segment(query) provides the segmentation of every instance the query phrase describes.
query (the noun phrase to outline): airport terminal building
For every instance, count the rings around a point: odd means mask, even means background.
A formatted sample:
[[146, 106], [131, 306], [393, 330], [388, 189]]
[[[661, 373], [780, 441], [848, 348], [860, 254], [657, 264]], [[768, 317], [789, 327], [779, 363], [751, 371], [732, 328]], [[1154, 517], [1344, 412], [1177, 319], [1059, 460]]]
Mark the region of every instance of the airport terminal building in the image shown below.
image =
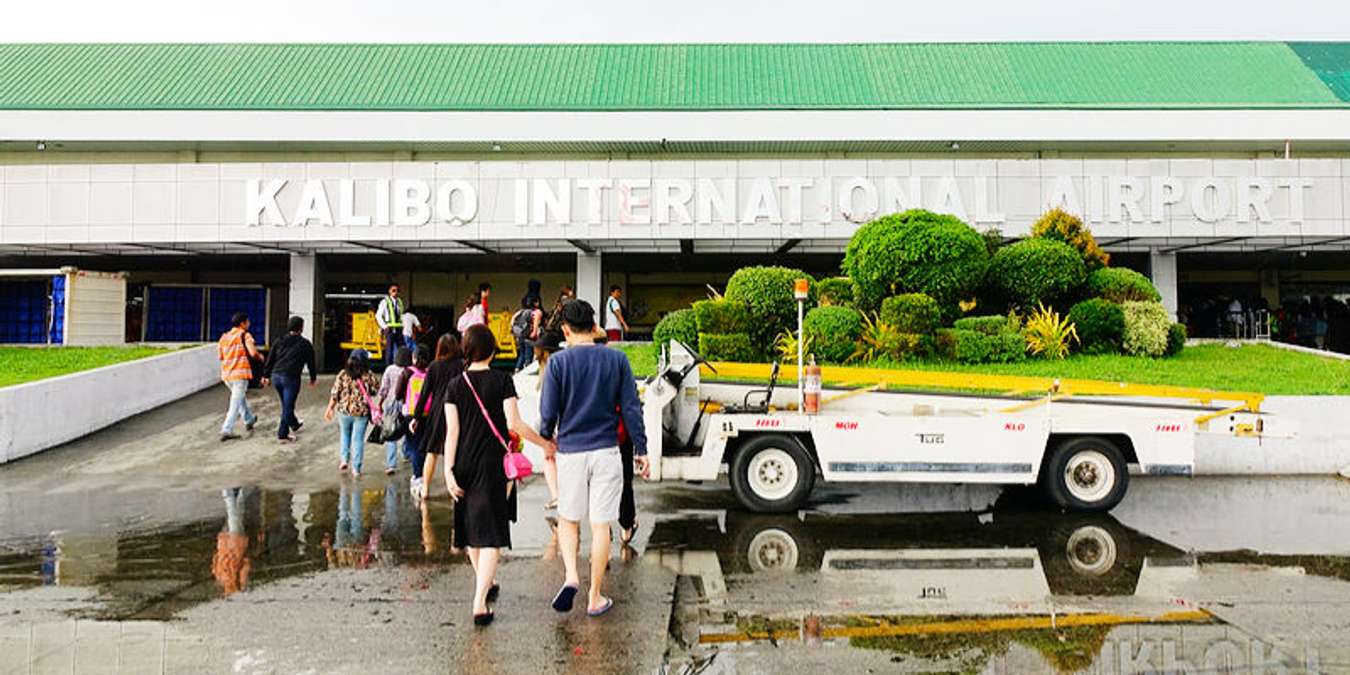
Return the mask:
[[634, 330], [650, 329], [662, 314], [704, 296], [741, 265], [775, 263], [833, 276], [854, 229], [875, 216], [917, 206], [955, 214], [977, 228], [1022, 238], [1038, 215], [1057, 205], [1081, 215], [1116, 263], [1147, 273], [1196, 335], [1224, 329], [1213, 310], [1350, 299], [1350, 43], [1113, 43], [669, 45], [146, 45], [0, 44], [0, 269], [61, 268], [127, 273], [127, 340], [211, 339], [226, 305], [251, 307], [269, 341], [297, 313], [333, 353], [346, 319], [397, 280], [411, 305], [444, 326], [481, 281], [493, 284], [493, 309], [514, 309], [531, 278], [541, 281], [546, 305], [564, 284], [594, 303], [611, 284], [624, 287]]

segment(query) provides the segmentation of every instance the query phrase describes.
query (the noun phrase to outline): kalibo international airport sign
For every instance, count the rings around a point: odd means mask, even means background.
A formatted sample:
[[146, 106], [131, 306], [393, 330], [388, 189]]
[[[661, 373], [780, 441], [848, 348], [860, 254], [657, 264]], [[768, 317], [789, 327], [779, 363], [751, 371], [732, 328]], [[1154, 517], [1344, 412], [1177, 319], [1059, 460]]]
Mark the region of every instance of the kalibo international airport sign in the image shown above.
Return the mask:
[[1350, 159], [1125, 158], [1121, 159], [786, 159], [496, 161], [29, 165], [0, 166], [0, 244], [207, 242], [332, 240], [741, 239], [848, 239], [862, 221], [916, 206], [956, 215], [980, 229], [999, 228], [1006, 236], [1023, 236], [1037, 217], [1056, 205], [1083, 216], [1098, 236], [1214, 238], [1227, 237], [1350, 236]]
[[[509, 189], [507, 221], [517, 226], [556, 224], [590, 226], [603, 225], [609, 212], [619, 225], [778, 224], [830, 223], [837, 220], [863, 222], [880, 215], [918, 207], [955, 215], [969, 222], [1003, 227], [1009, 220], [997, 197], [1003, 193], [997, 176], [974, 176], [965, 181], [953, 176], [861, 176], [713, 178], [513, 178], [497, 187]], [[1313, 178], [1252, 176], [1200, 177], [1113, 175], [1077, 176], [1062, 174], [1042, 178], [1049, 187], [1042, 201], [1046, 209], [1058, 207], [1087, 217], [1090, 222], [1127, 223], [1160, 223], [1177, 219], [1209, 223], [1231, 220], [1240, 223], [1304, 222], [1306, 193], [1314, 188]], [[478, 181], [470, 179], [310, 179], [301, 181], [248, 179], [243, 182], [247, 225], [310, 226], [425, 226], [434, 221], [466, 225], [478, 217], [482, 208]], [[300, 192], [291, 210], [282, 209], [282, 194], [287, 190]]]

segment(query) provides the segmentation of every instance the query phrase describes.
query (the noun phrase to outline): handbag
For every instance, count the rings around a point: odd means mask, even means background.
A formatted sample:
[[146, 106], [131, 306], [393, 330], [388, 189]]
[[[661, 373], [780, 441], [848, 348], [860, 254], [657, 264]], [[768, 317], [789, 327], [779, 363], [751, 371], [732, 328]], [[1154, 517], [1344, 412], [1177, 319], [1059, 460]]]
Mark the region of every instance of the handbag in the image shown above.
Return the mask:
[[368, 412], [371, 423], [371, 429], [366, 439], [368, 443], [372, 443], [379, 444], [384, 442], [383, 431], [381, 426], [382, 416], [379, 407], [374, 404], [363, 381], [357, 380], [358, 386], [368, 407]]
[[503, 467], [508, 480], [517, 480], [533, 473], [533, 466], [529, 459], [520, 451], [519, 438], [513, 434], [514, 445], [498, 431], [470, 378], [467, 370], [462, 376], [474, 397], [485, 420], [488, 424], [494, 435], [503, 446], [506, 451], [503, 461]]
[[259, 389], [263, 388], [262, 380], [261, 363], [248, 354], [247, 347], [244, 337], [246, 331], [241, 331], [239, 337], [241, 348], [244, 350], [246, 359], [250, 367], [251, 374], [248, 386], [248, 389]]

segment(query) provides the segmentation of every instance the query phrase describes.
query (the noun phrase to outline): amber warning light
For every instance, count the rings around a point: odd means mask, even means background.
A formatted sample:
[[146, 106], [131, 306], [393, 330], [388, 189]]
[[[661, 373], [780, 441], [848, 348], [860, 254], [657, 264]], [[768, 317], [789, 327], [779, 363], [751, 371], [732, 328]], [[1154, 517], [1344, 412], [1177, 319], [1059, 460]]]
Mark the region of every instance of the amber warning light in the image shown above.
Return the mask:
[[796, 300], [801, 301], [806, 301], [809, 297], [809, 281], [806, 279], [796, 279], [794, 285], [794, 295]]

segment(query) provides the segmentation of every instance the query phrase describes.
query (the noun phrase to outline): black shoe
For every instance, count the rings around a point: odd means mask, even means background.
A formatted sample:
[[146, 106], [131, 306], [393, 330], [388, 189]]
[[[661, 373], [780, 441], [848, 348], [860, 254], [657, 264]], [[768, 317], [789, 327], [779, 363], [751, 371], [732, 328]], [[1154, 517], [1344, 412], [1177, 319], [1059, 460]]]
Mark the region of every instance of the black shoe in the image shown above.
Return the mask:
[[475, 614], [473, 617], [473, 622], [475, 626], [484, 627], [490, 625], [494, 619], [494, 614], [491, 610], [484, 614]]
[[304, 421], [298, 421], [290, 428], [294, 432], [299, 432], [304, 425]]
[[500, 592], [501, 587], [499, 583], [494, 583], [489, 590], [487, 594], [486, 598], [488, 602], [494, 602], [498, 599]]
[[220, 435], [220, 441], [224, 442], [232, 440], [236, 440], [242, 438], [240, 435], [232, 432], [225, 432]]
[[245, 427], [247, 431], [252, 431], [256, 425], [259, 420], [255, 417], [253, 421], [247, 422], [246, 423]]

